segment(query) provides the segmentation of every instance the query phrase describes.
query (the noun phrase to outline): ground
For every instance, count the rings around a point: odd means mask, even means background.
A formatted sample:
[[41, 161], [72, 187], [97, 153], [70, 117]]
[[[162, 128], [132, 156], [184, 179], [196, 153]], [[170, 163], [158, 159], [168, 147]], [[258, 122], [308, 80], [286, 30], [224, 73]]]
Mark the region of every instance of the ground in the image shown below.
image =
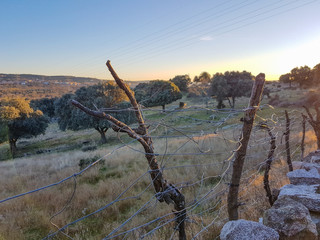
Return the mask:
[[[114, 235], [136, 228], [125, 237], [131, 239], [146, 234], [147, 239], [169, 239], [173, 232], [174, 223], [172, 206], [157, 202], [150, 181], [147, 163], [140, 145], [123, 134], [117, 134], [111, 130], [107, 132], [107, 145], [98, 145], [99, 134], [93, 129], [74, 132], [70, 131], [60, 132], [56, 123], [52, 123], [45, 135], [30, 139], [23, 139], [18, 142], [18, 158], [8, 159], [8, 143], [0, 144], [0, 173], [1, 178], [0, 197], [2, 199], [57, 182], [80, 171], [79, 162], [83, 160], [100, 160], [103, 164], [97, 164], [76, 177], [70, 179], [56, 186], [12, 200], [0, 204], [0, 239], [40, 239], [57, 230], [56, 226], [61, 227], [101, 208], [106, 209], [68, 227], [65, 233], [75, 239], [101, 239], [118, 227], [122, 227]], [[189, 99], [185, 97], [180, 100], [187, 103], [186, 108], [178, 109], [179, 101], [169, 104], [165, 113], [159, 108], [144, 109], [144, 115], [154, 142], [154, 148], [166, 179], [180, 188], [186, 199], [188, 219], [186, 228], [188, 236], [198, 235], [200, 239], [209, 239], [219, 234], [219, 230], [226, 217], [226, 202], [225, 197], [232, 155], [236, 149], [242, 124], [240, 120], [249, 98], [237, 99], [235, 110], [216, 110], [214, 100], [210, 100], [208, 104], [202, 99]], [[269, 207], [263, 187], [263, 164], [269, 150], [269, 142], [268, 133], [254, 127], [246, 160], [240, 198], [246, 204], [240, 207], [240, 217], [256, 221], [264, 210]], [[302, 109], [295, 106], [271, 108], [268, 104], [269, 99], [264, 98], [260, 110], [257, 114], [256, 122], [265, 121], [269, 124], [277, 138], [277, 149], [271, 169], [271, 187], [276, 188], [287, 182], [286, 174], [287, 170], [285, 150], [282, 138], [285, 126], [283, 110], [287, 109], [292, 120], [290, 145], [293, 159], [300, 159], [301, 125], [301, 115]], [[271, 85], [272, 91], [271, 95], [280, 94], [280, 101], [288, 101], [292, 102], [300, 100], [308, 90], [286, 89], [276, 92], [279, 87]], [[315, 139], [312, 129], [307, 126], [306, 154], [316, 148]], [[56, 239], [69, 239], [60, 233]], [[89, 151], [91, 146], [97, 147]], [[208, 231], [203, 227], [208, 226]]]

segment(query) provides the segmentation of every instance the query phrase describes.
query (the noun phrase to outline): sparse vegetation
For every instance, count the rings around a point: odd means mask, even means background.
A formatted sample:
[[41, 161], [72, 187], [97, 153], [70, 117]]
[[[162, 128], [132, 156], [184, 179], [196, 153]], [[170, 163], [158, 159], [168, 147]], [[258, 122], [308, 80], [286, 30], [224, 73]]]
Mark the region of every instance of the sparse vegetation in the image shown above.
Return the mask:
[[[62, 132], [57, 128], [57, 124], [51, 124], [45, 135], [32, 139], [21, 139], [17, 154], [32, 154], [28, 156], [0, 162], [2, 179], [1, 198], [20, 193], [58, 181], [79, 171], [80, 159], [89, 159], [92, 163], [99, 155], [105, 162], [95, 166], [77, 177], [76, 194], [68, 208], [51, 220], [60, 227], [76, 219], [94, 211], [111, 202], [126, 188], [142, 176], [122, 198], [104, 211], [70, 227], [66, 233], [76, 239], [101, 239], [127, 219], [153, 197], [143, 155], [139, 152], [142, 148], [125, 136], [120, 136], [121, 141], [127, 143], [129, 147], [125, 147], [109, 156], [102, 157], [112, 151], [119, 142], [115, 133], [109, 134], [108, 144], [103, 147], [97, 145], [99, 138], [89, 129], [76, 132], [68, 131]], [[228, 166], [228, 159], [235, 148], [239, 137], [237, 133], [241, 126], [240, 112], [231, 113], [214, 110], [215, 100], [210, 99], [209, 103], [210, 109], [190, 108], [172, 111], [178, 107], [178, 102], [169, 104], [165, 113], [149, 110], [144, 112], [148, 124], [153, 130], [152, 136], [168, 136], [168, 138], [155, 138], [154, 148], [160, 155], [159, 160], [164, 168], [164, 173], [170, 181], [180, 183], [187, 200], [187, 206], [192, 206], [192, 203], [214, 188], [213, 197], [193, 209], [186, 226], [187, 234], [194, 234], [202, 229], [201, 223], [206, 225], [216, 218], [215, 225], [209, 227], [208, 232], [202, 235], [202, 239], [210, 239], [218, 235], [226, 217], [226, 205], [224, 192], [226, 188], [225, 184], [219, 183], [221, 174]], [[51, 230], [56, 230], [50, 223], [50, 217], [63, 208], [74, 190], [74, 184], [72, 180], [57, 187], [8, 202], [0, 205], [1, 219], [0, 231], [5, 239], [31, 239], [45, 237]], [[269, 207], [263, 187], [263, 172], [258, 171], [266, 157], [269, 145], [259, 143], [268, 142], [268, 137], [262, 130], [254, 129], [253, 139], [251, 141], [240, 191], [240, 201], [247, 203], [240, 208], [240, 217], [257, 221], [263, 211]], [[277, 137], [276, 158], [270, 169], [270, 186], [275, 189], [288, 182], [285, 176], [287, 169], [284, 157], [285, 148]], [[152, 211], [157, 205], [156, 201], [151, 201], [149, 206], [154, 206], [144, 210], [142, 215], [137, 216], [125, 229], [129, 229], [171, 212], [170, 207], [164, 207], [156, 211]], [[262, 105], [262, 110], [258, 112], [258, 118], [269, 119], [273, 115], [272, 120], [283, 121], [283, 108], [272, 109], [264, 106], [265, 99]], [[294, 152], [292, 156], [301, 159], [297, 145], [301, 138], [301, 129], [293, 127], [292, 135]], [[170, 238], [173, 221], [168, 228], [161, 228], [152, 235], [152, 239], [163, 239]], [[306, 132], [306, 153], [316, 148], [316, 139], [312, 130]], [[278, 94], [280, 101], [285, 101], [288, 96], [295, 95], [302, 90], [290, 90], [274, 93], [272, 88], [271, 95]], [[137, 232], [131, 233], [130, 237], [140, 236], [156, 227], [156, 223], [142, 228]], [[238, 100], [237, 107], [242, 108], [247, 105], [247, 98], [243, 97]], [[198, 100], [182, 98], [190, 107], [199, 104]], [[296, 126], [300, 124], [298, 111], [290, 114], [295, 121]], [[99, 147], [91, 151], [82, 151], [82, 147], [95, 145]], [[3, 143], [0, 147], [2, 157], [7, 145]], [[282, 127], [277, 124], [274, 132], [283, 132]], [[197, 134], [192, 141], [181, 133], [189, 135]], [[173, 218], [169, 215], [163, 219], [163, 223]], [[212, 122], [209, 117], [214, 114], [216, 119]], [[163, 125], [155, 127], [162, 118]], [[35, 153], [41, 150], [51, 150], [39, 154]], [[64, 235], [58, 234], [59, 239], [64, 239]], [[226, 120], [219, 125], [215, 125], [221, 120]], [[199, 153], [199, 155], [189, 155], [188, 153]], [[172, 152], [178, 155], [165, 155]]]

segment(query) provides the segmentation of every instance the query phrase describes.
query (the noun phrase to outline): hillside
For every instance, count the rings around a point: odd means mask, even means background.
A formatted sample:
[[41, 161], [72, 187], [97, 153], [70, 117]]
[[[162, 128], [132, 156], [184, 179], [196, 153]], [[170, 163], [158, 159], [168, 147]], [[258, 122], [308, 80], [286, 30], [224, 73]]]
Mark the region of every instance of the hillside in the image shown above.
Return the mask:
[[[65, 76], [52, 76], [29, 74], [8, 74], [0, 73], [0, 99], [6, 97], [15, 97], [20, 96], [32, 100], [30, 99], [34, 99], [60, 97], [65, 94], [74, 92], [81, 87], [86, 86], [97, 84], [102, 81], [104, 81], [104, 79], [91, 78], [87, 77]], [[131, 88], [133, 88], [142, 81], [125, 81]]]
[[[177, 234], [174, 230], [175, 222], [172, 206], [158, 202], [150, 182], [149, 171], [143, 150], [137, 141], [130, 138], [125, 134], [112, 131], [107, 131], [107, 144], [99, 145], [99, 134], [93, 129], [61, 132], [56, 123], [51, 123], [45, 134], [31, 139], [23, 139], [18, 142], [18, 150], [16, 159], [10, 159], [8, 143], [0, 144], [0, 157], [4, 157], [0, 162], [1, 176], [3, 184], [0, 190], [2, 199], [48, 186], [45, 191], [38, 191], [6, 202], [0, 205], [0, 239], [42, 239], [51, 234], [57, 234], [56, 239], [101, 239], [109, 235], [108, 239], [135, 239], [145, 235], [147, 239], [169, 239]], [[218, 237], [227, 217], [226, 207], [228, 186], [232, 157], [237, 146], [240, 132], [243, 124], [240, 120], [248, 103], [248, 97], [239, 97], [235, 109], [216, 109], [216, 100], [211, 99], [207, 102], [202, 98], [189, 98], [185, 97], [168, 105], [165, 113], [158, 107], [143, 109], [144, 117], [152, 137], [157, 158], [167, 179], [178, 187], [185, 196], [188, 220], [186, 224], [187, 240], [197, 234], [202, 235], [196, 239], [208, 240]], [[288, 171], [285, 143], [282, 138], [286, 122], [283, 110], [288, 110], [291, 121], [290, 144], [292, 161], [300, 161], [301, 157], [302, 118], [303, 108], [296, 106], [283, 107], [281, 103], [294, 102], [310, 94], [305, 90], [278, 87], [276, 83], [267, 83], [267, 87], [271, 90], [271, 98], [279, 94], [278, 106], [270, 107], [268, 98], [263, 98], [248, 147], [240, 191], [241, 206], [240, 211], [240, 218], [256, 221], [261, 217], [264, 211], [270, 208], [264, 188], [263, 174], [265, 161], [269, 152], [270, 138], [266, 131], [258, 127], [259, 122], [267, 123], [276, 139], [276, 147], [269, 175], [270, 186], [276, 190], [289, 183], [286, 175]], [[316, 149], [316, 139], [311, 126], [306, 124], [304, 156]], [[185, 108], [178, 109], [180, 100], [187, 104]], [[83, 167], [91, 163], [91, 167], [84, 170]], [[56, 226], [67, 229], [57, 231]], [[120, 230], [114, 234], [114, 229]]]

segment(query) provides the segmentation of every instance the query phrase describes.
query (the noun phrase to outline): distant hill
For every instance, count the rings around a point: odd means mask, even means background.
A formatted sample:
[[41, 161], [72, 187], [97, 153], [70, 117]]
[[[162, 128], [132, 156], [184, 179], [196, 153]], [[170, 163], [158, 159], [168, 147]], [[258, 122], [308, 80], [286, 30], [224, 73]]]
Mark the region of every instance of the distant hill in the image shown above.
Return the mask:
[[48, 76], [44, 75], [24, 74], [6, 74], [0, 73], [0, 82], [5, 81], [17, 82], [26, 81], [35, 81], [42, 82], [40, 81], [57, 82], [69, 82], [86, 83], [90, 82], [91, 83], [97, 83], [103, 80], [99, 79], [86, 77], [64, 76]]
[[[86, 86], [97, 84], [105, 80], [94, 78], [85, 77], [67, 76], [52, 76], [29, 74], [8, 74], [0, 73], [0, 99], [6, 97], [12, 97], [19, 96], [24, 97], [31, 100], [32, 99], [59, 97], [67, 93], [72, 93], [81, 87]], [[141, 82], [148, 82], [146, 81], [125, 81], [132, 89]]]

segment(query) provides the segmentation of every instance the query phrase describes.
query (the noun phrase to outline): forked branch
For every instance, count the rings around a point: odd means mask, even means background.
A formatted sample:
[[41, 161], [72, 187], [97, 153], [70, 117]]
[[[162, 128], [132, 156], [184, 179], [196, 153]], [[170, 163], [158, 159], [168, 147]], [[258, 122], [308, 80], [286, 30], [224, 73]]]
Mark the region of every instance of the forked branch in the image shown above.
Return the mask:
[[142, 115], [141, 110], [135, 98], [133, 93], [125, 83], [118, 76], [112, 67], [110, 61], [107, 61], [106, 65], [118, 85], [126, 94], [130, 100], [131, 104], [135, 111], [135, 113], [139, 125], [138, 129], [133, 129], [124, 123], [108, 114], [99, 111], [95, 111], [88, 108], [73, 99], [72, 104], [89, 115], [107, 120], [113, 124], [112, 128], [114, 131], [127, 133], [132, 138], [137, 139], [143, 147], [145, 151], [145, 156], [149, 164], [151, 177], [156, 194], [157, 199], [161, 202], [165, 202], [168, 204], [173, 203], [175, 211], [176, 229], [179, 233], [179, 240], [186, 240], [185, 227], [186, 210], [185, 207], [185, 197], [174, 185], [167, 182], [164, 178], [154, 153], [152, 138], [150, 137]]
[[140, 108], [133, 93], [132, 92], [127, 86], [122, 79], [119, 78], [117, 74], [114, 70], [111, 64], [110, 60], [109, 59], [106, 63], [107, 66], [111, 74], [119, 87], [125, 92], [129, 99], [133, 108], [134, 108], [135, 113], [139, 126], [139, 134], [144, 135], [146, 134], [147, 129], [145, 125], [144, 120], [141, 113]]
[[316, 111], [316, 117], [314, 120], [313, 116], [309, 110], [306, 106], [303, 106], [305, 109], [307, 113], [308, 117], [308, 121], [314, 130], [315, 134], [317, 138], [317, 145], [319, 150], [320, 148], [320, 112], [319, 107], [320, 106], [316, 105], [314, 107]]
[[272, 132], [270, 128], [267, 124], [264, 123], [259, 125], [260, 129], [262, 129], [267, 131], [270, 137], [270, 147], [267, 159], [265, 163], [265, 167], [264, 180], [263, 179], [264, 184], [264, 188], [270, 204], [272, 206], [276, 199], [275, 198], [270, 189], [269, 176], [269, 172], [271, 168], [271, 164], [273, 160], [273, 158], [274, 152], [276, 148], [276, 139]]

